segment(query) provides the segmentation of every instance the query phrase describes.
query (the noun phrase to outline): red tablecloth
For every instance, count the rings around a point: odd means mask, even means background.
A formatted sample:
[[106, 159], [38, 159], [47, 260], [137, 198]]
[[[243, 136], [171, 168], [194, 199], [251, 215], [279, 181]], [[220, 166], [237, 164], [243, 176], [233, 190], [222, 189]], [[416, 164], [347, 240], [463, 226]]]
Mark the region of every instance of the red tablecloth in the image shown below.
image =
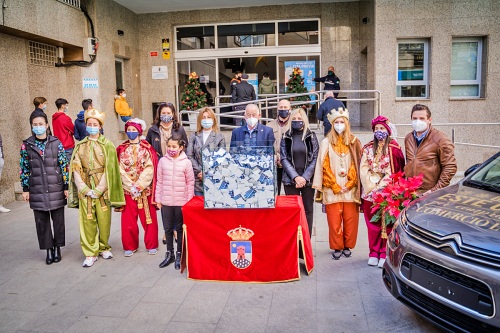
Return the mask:
[[[314, 267], [314, 261], [307, 222], [301, 198], [297, 196], [277, 196], [275, 209], [204, 209], [203, 198], [196, 196], [182, 208], [184, 224], [182, 271], [187, 267], [189, 279], [217, 281], [264, 282], [290, 281], [300, 279], [299, 249], [302, 249], [306, 270], [309, 275]], [[246, 236], [253, 233], [250, 239], [241, 241], [228, 236], [229, 231], [236, 229], [232, 236], [238, 235], [240, 225]], [[242, 247], [245, 254], [243, 261], [235, 262], [238, 247]], [[242, 264], [247, 268], [237, 268]]]

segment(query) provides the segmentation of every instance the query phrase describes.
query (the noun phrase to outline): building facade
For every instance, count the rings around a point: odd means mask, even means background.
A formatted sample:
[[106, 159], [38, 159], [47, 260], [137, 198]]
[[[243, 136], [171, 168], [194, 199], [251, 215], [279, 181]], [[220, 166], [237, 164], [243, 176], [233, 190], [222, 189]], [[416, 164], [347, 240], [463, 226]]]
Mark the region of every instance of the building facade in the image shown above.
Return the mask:
[[[229, 80], [235, 70], [244, 70], [259, 82], [264, 72], [268, 72], [280, 92], [284, 92], [289, 68], [295, 65], [308, 66], [306, 75], [313, 77], [324, 76], [330, 64], [334, 66], [343, 90], [379, 90], [381, 112], [397, 124], [409, 124], [411, 107], [417, 103], [427, 104], [433, 111], [433, 123], [500, 123], [499, 103], [500, 67], [500, 28], [494, 17], [500, 13], [500, 3], [495, 0], [464, 1], [460, 0], [433, 0], [411, 1], [393, 0], [337, 1], [317, 3], [213, 9], [170, 12], [166, 3], [164, 12], [138, 14], [112, 0], [19, 0], [5, 2], [0, 17], [0, 67], [4, 78], [0, 92], [0, 132], [3, 138], [7, 165], [1, 181], [0, 202], [12, 201], [18, 176], [19, 150], [22, 140], [30, 135], [29, 119], [33, 97], [44, 96], [48, 101], [47, 115], [51, 116], [56, 110], [54, 101], [61, 96], [69, 101], [69, 115], [74, 119], [83, 99], [92, 98], [95, 108], [108, 113], [104, 134], [117, 144], [125, 138], [120, 132], [122, 125], [113, 109], [115, 89], [124, 88], [135, 115], [152, 123], [155, 103], [168, 101], [178, 105], [180, 88], [191, 70], [197, 72], [215, 104], [220, 100], [219, 95], [229, 94]], [[497, 145], [500, 126], [486, 125], [440, 126], [458, 142]], [[371, 101], [348, 102], [353, 124], [359, 128], [368, 128], [370, 121], [378, 111], [378, 103]], [[459, 171], [491, 155], [496, 150], [456, 144]], [[362, 99], [375, 96], [370, 93], [346, 93], [342, 97]], [[96, 37], [98, 44], [96, 55], [88, 55], [93, 53], [90, 37]], [[401, 125], [397, 129], [401, 137], [410, 131], [410, 127]], [[319, 91], [322, 85], [316, 84], [311, 87]]]

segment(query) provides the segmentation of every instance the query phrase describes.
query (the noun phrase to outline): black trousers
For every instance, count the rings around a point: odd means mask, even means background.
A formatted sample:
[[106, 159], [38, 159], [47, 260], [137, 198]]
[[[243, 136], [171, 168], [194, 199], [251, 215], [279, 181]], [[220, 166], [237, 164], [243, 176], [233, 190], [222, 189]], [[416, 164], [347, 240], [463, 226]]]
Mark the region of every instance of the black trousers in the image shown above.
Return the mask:
[[314, 200], [314, 196], [315, 190], [310, 186], [306, 186], [302, 188], [296, 188], [295, 185], [284, 185], [285, 195], [301, 195], [303, 203], [310, 235], [311, 238], [313, 223], [313, 216]]
[[183, 228], [182, 206], [166, 206], [162, 205], [161, 212], [162, 216], [162, 220], [166, 235], [167, 247], [167, 251], [171, 251], [174, 250], [173, 242], [174, 236], [174, 230], [178, 231], [177, 232], [177, 253], [182, 251]]
[[[64, 207], [62, 207], [57, 209], [48, 211], [33, 210], [34, 213], [37, 235], [40, 249], [50, 249], [56, 246], [65, 246], [65, 226]], [[52, 218], [53, 229], [52, 233], [52, 227], [50, 221]]]
[[277, 195], [280, 195], [281, 193], [282, 180], [283, 172], [283, 168], [278, 167], [276, 168], [277, 180]]

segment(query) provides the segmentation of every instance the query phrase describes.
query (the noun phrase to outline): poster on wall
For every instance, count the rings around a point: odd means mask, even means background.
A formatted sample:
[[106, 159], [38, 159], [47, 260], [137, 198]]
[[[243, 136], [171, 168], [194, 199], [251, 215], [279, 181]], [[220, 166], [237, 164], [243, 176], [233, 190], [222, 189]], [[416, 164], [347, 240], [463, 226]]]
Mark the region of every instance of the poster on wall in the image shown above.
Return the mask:
[[95, 89], [99, 88], [98, 79], [96, 78], [83, 78], [82, 80], [83, 88], [86, 89]]
[[[314, 92], [316, 86], [314, 81], [315, 73], [315, 60], [309, 61], [285, 61], [285, 85], [287, 84], [291, 74], [293, 73], [293, 68], [299, 68], [302, 72], [302, 76], [304, 80], [304, 85], [308, 90], [310, 92]], [[310, 95], [311, 100], [316, 100], [316, 95]]]
[[158, 80], [163, 79], [168, 79], [168, 67], [166, 66], [152, 66], [152, 79]]
[[170, 59], [170, 45], [169, 40], [167, 37], [166, 39], [162, 39], [162, 53], [163, 59], [167, 60]]
[[257, 96], [258, 90], [258, 74], [256, 73], [245, 73], [247, 74], [249, 78], [248, 79], [248, 83], [253, 86], [256, 94]]

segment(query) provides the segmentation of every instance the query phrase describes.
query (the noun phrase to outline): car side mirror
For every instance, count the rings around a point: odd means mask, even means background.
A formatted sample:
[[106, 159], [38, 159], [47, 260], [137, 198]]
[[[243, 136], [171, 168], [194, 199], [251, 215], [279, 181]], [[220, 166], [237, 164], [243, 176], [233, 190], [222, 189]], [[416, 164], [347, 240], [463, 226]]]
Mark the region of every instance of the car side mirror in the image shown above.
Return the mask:
[[465, 178], [466, 177], [471, 173], [477, 169], [481, 164], [479, 163], [477, 164], [475, 164], [467, 169], [464, 173]]

